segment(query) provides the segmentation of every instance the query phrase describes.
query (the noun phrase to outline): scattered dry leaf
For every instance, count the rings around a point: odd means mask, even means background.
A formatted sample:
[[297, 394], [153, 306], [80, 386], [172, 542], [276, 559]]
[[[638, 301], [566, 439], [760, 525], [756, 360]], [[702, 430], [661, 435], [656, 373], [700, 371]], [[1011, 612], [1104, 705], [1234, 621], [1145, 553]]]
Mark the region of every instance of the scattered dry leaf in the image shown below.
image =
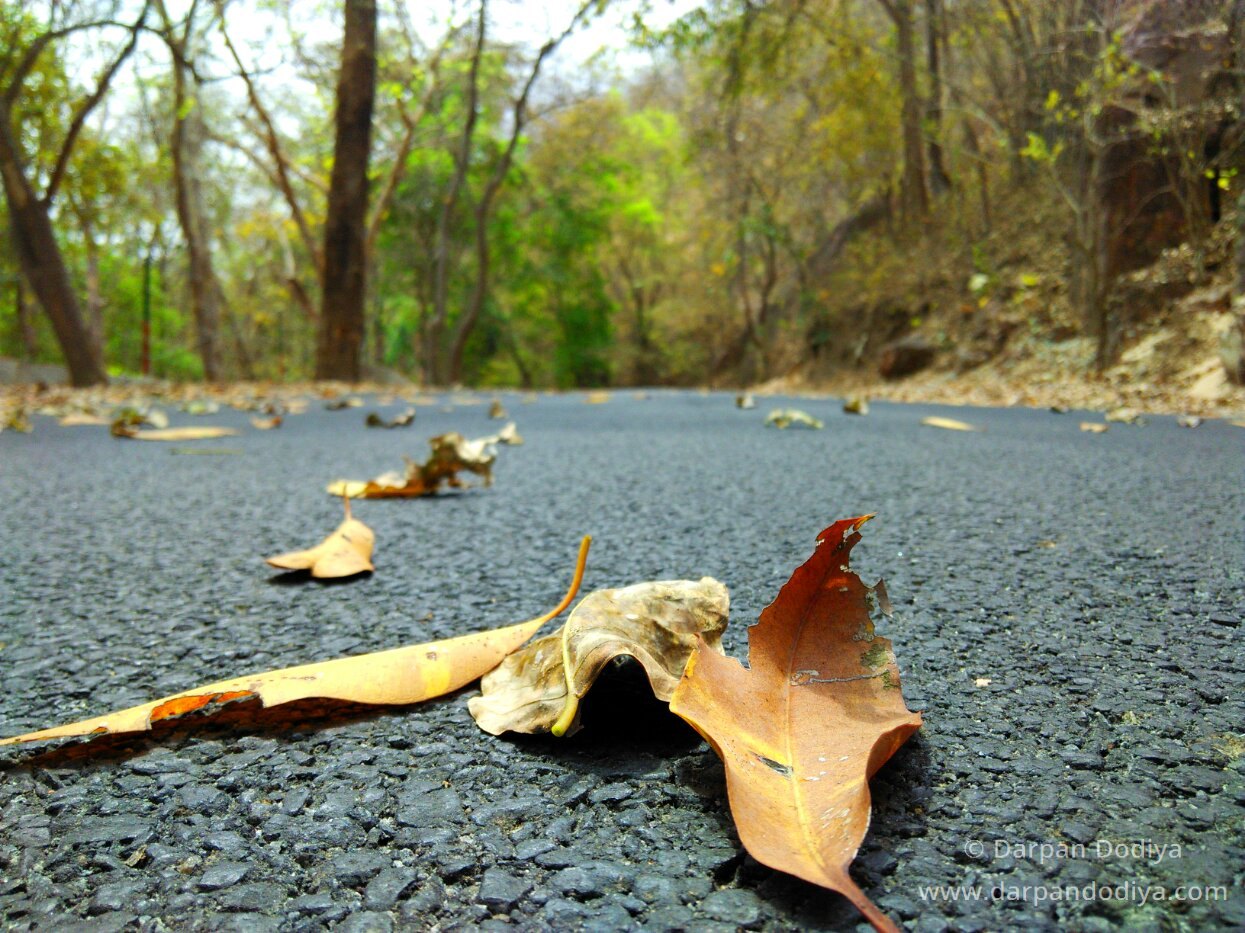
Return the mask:
[[499, 420], [507, 418], [507, 413], [502, 403], [499, 399], [492, 399], [488, 413], [488, 418]]
[[974, 679], [975, 686], [979, 687], [983, 687], [990, 686], [992, 682], [992, 678], [982, 677], [978, 677]]
[[213, 683], [138, 706], [86, 720], [0, 740], [3, 745], [66, 737], [148, 731], [157, 722], [235, 700], [259, 699], [265, 708], [304, 699], [326, 699], [369, 704], [404, 705], [447, 694], [480, 677], [529, 640], [543, 624], [560, 613], [571, 602], [581, 582], [590, 539], [582, 539], [574, 579], [560, 604], [548, 613], [524, 623], [438, 641], [272, 671]]
[[110, 420], [102, 415], [79, 412], [72, 412], [64, 415], [58, 419], [58, 425], [63, 426], [106, 426], [111, 424]]
[[0, 412], [0, 432], [7, 429], [23, 433], [31, 433], [33, 429], [32, 424], [24, 407], [18, 406]]
[[735, 401], [737, 408], [744, 410], [755, 408], [756, 403], [751, 393], [745, 393], [737, 394]]
[[252, 417], [250, 420], [252, 427], [258, 430], [270, 430], [275, 429], [281, 426], [284, 418], [280, 415], [274, 415], [270, 417]]
[[363, 403], [362, 399], [354, 397], [336, 399], [326, 402], [325, 409], [331, 411], [336, 411], [354, 408], [362, 407]]
[[749, 632], [749, 668], [700, 645], [694, 653], [671, 701], [671, 709], [694, 726], [724, 761], [731, 808], [742, 843], [758, 861], [845, 894], [879, 930], [896, 929], [850, 878], [848, 870], [871, 820], [868, 778], [921, 726], [921, 716], [906, 709], [890, 641], [875, 635], [869, 612], [871, 590], [848, 567], [849, 554], [867, 517], [838, 521], [819, 536], [817, 550], [794, 574]]
[[378, 412], [370, 412], [365, 419], [366, 427], [386, 428], [390, 429], [409, 426], [414, 422], [416, 414], [414, 407], [408, 409], [387, 422]]
[[495, 460], [498, 435], [469, 441], [456, 431], [430, 438], [431, 454], [425, 463], [419, 464], [407, 459], [405, 472], [392, 471], [369, 481], [353, 481], [339, 480], [329, 484], [327, 491], [333, 495], [343, 495], [352, 498], [409, 498], [434, 495], [443, 484], [453, 488], [464, 488], [466, 484], [458, 476], [458, 472], [469, 472], [483, 477], [485, 486], [492, 484], [492, 465]]
[[660, 581], [592, 592], [577, 605], [559, 631], [532, 643], [507, 658], [481, 681], [482, 695], [468, 700], [471, 714], [482, 729], [496, 736], [507, 731], [530, 733], [551, 731], [556, 735], [570, 734], [579, 729], [578, 705], [606, 664], [617, 656], [631, 656], [644, 667], [655, 696], [668, 702], [700, 634], [712, 649], [721, 652], [721, 633], [727, 622], [729, 598], [725, 585], [707, 576], [699, 581]]
[[211, 439], [235, 435], [239, 432], [233, 429], [215, 426], [173, 428], [146, 430], [134, 428], [120, 428], [114, 423], [112, 431], [113, 435], [118, 437], [146, 441], [185, 441]]
[[846, 399], [843, 406], [843, 411], [848, 414], [865, 415], [869, 415], [869, 404], [867, 398], [863, 395], [859, 394], [855, 394]]
[[977, 431], [981, 429], [962, 421], [938, 416], [931, 416], [922, 419], [921, 424], [942, 429], [960, 431]]
[[782, 429], [794, 426], [821, 430], [825, 425], [822, 421], [813, 417], [804, 411], [796, 409], [774, 409], [767, 417], [764, 423]]
[[1099, 422], [1087, 422], [1080, 422], [1080, 430], [1083, 432], [1099, 434], [1105, 433], [1110, 429], [1107, 424]]
[[513, 446], [518, 446], [523, 444], [524, 440], [518, 432], [515, 422], [508, 422], [497, 434], [493, 435], [489, 438], [481, 439], [493, 443], [498, 443]]
[[168, 425], [168, 418], [162, 411], [155, 409], [145, 411], [129, 407], [125, 407], [113, 413], [110, 432], [115, 436], [124, 437], [133, 437], [135, 431], [145, 425], [157, 429], [165, 429]]
[[612, 396], [610, 392], [602, 390], [588, 392], [585, 396], [584, 401], [588, 404], [601, 404], [609, 402]]
[[1137, 425], [1143, 425], [1145, 421], [1140, 412], [1136, 409], [1128, 407], [1119, 407], [1109, 411], [1104, 415], [1107, 422]]
[[371, 560], [375, 538], [372, 530], [362, 522], [352, 517], [349, 499], [344, 497], [345, 518], [335, 531], [316, 547], [302, 551], [287, 553], [264, 559], [270, 566], [285, 570], [309, 570], [314, 578], [341, 578], [375, 570]]
[[1183, 414], [1176, 417], [1177, 425], [1183, 428], [1197, 428], [1204, 422], [1201, 417]]
[[206, 415], [218, 413], [220, 407], [219, 403], [209, 400], [192, 400], [184, 405], [183, 409], [187, 414], [194, 415]]

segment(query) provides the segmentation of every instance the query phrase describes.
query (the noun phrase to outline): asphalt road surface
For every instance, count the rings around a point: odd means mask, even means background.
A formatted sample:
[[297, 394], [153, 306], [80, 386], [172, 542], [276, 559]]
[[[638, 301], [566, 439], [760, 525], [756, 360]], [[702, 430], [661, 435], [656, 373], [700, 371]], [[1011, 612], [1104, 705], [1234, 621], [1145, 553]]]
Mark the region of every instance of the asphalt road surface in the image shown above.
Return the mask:
[[[243, 412], [172, 421], [236, 425], [240, 437], [197, 443], [218, 453], [186, 456], [170, 445], [113, 440], [102, 427], [63, 428], [40, 416], [31, 435], [0, 433], [0, 734], [9, 735], [131, 705], [219, 678], [443, 637], [531, 618], [560, 599], [582, 533], [595, 535], [584, 591], [653, 579], [718, 577], [732, 592], [728, 653], [743, 656], [746, 630], [833, 519], [877, 512], [852, 560], [866, 581], [885, 576], [896, 612], [880, 631], [893, 640], [909, 705], [924, 712], [926, 726], [873, 779], [873, 823], [852, 870], [861, 887], [900, 925], [917, 931], [1029, 929], [1242, 929], [1245, 920], [1245, 430], [1219, 421], [1184, 430], [1167, 417], [1093, 436], [1077, 429], [1085, 414], [876, 405], [868, 417], [845, 416], [834, 399], [767, 400], [744, 412], [725, 394], [618, 392], [604, 405], [577, 396], [501, 397], [528, 443], [499, 451], [495, 486], [427, 500], [360, 502], [354, 512], [377, 532], [376, 574], [341, 585], [285, 580], [260, 557], [317, 543], [341, 518], [324, 485], [335, 478], [367, 478], [424, 455], [427, 437], [453, 428], [473, 437], [495, 430], [484, 404], [422, 407], [410, 429], [365, 430], [363, 408], [327, 413], [318, 402], [274, 432], [252, 431]], [[132, 738], [0, 751], [0, 923], [5, 929], [160, 930], [470, 929], [847, 930], [863, 923], [842, 897], [761, 866], [742, 852], [728, 812], [721, 764], [624, 666], [593, 689], [574, 738], [486, 736], [468, 716], [470, 689], [417, 707], [386, 710], [303, 705], [288, 711], [228, 710]], [[827, 421], [822, 432], [764, 428], [765, 414], [789, 400]], [[965, 434], [920, 425], [926, 414], [959, 416], [985, 429]]]

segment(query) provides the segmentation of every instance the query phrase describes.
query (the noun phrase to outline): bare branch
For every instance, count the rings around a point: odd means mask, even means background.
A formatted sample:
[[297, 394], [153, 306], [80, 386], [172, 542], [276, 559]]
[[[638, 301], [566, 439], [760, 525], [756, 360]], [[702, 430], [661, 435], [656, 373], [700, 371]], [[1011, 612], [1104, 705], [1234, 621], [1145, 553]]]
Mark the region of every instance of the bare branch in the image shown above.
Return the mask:
[[252, 72], [245, 67], [226, 27], [223, 14], [223, 0], [216, 0], [220, 17], [218, 26], [225, 45], [245, 86], [249, 103], [262, 124], [261, 138], [273, 162], [276, 182], [286, 202], [304, 245], [312, 259], [319, 278], [323, 273], [324, 263], [323, 252], [312, 232], [290, 178], [290, 163], [281, 146], [274, 122], [260, 99], [252, 77]]
[[63, 179], [74, 146], [88, 116], [102, 100], [118, 70], [134, 49], [150, 8], [150, 0], [144, 3], [138, 19], [130, 28], [130, 38], [119, 54], [108, 66], [99, 79], [95, 90], [81, 105], [73, 118], [52, 171], [42, 200], [45, 205], [50, 205]]

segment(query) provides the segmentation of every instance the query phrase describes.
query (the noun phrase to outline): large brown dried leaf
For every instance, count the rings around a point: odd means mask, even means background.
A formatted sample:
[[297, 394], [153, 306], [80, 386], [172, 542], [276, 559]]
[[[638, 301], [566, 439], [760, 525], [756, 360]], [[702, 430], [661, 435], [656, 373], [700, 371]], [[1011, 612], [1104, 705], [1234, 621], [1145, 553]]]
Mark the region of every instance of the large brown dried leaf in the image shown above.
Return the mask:
[[449, 693], [480, 677], [529, 640], [541, 626], [564, 610], [574, 597], [581, 581], [590, 540], [585, 537], [581, 545], [574, 578], [563, 600], [551, 612], [519, 624], [433, 642], [299, 666], [216, 682], [125, 710], [61, 726], [0, 740], [3, 745], [87, 735], [150, 731], [154, 723], [234, 700], [259, 699], [265, 708], [304, 699], [327, 699], [368, 704], [401, 705], [419, 702]]
[[375, 570], [371, 560], [375, 539], [373, 531], [362, 522], [352, 517], [348, 498], [343, 497], [345, 518], [335, 531], [316, 547], [302, 551], [285, 553], [264, 559], [270, 566], [285, 570], [310, 570], [313, 577], [325, 579], [346, 577]]
[[469, 710], [480, 727], [494, 736], [506, 732], [570, 734], [579, 729], [578, 704], [609, 660], [619, 656], [633, 657], [644, 667], [655, 696], [668, 702], [700, 635], [711, 649], [721, 652], [721, 633], [727, 622], [730, 599], [725, 585], [707, 576], [699, 581], [660, 581], [592, 592], [578, 604], [559, 631], [540, 639], [513, 654], [481, 680], [482, 696], [469, 699]]
[[836, 522], [819, 536], [816, 552], [794, 574], [749, 633], [749, 669], [702, 646], [693, 655], [671, 701], [671, 708], [704, 736], [724, 762], [731, 808], [743, 846], [760, 862], [845, 894], [879, 930], [896, 929], [849, 877], [848, 869], [868, 828], [871, 813], [868, 779], [921, 724], [921, 716], [906, 709], [900, 688], [898, 669], [888, 640], [875, 635], [869, 612], [870, 589], [848, 567], [848, 557], [866, 517]]

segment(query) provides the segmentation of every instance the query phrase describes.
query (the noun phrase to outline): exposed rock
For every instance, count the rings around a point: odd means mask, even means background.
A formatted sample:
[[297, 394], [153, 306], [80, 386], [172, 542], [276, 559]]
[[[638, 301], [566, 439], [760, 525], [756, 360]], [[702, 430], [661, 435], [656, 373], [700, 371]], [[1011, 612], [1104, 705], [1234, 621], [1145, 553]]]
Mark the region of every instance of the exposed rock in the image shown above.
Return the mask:
[[892, 342], [882, 349], [879, 364], [879, 374], [886, 379], [899, 379], [927, 368], [934, 361], [937, 349], [924, 338], [918, 335], [912, 335]]

